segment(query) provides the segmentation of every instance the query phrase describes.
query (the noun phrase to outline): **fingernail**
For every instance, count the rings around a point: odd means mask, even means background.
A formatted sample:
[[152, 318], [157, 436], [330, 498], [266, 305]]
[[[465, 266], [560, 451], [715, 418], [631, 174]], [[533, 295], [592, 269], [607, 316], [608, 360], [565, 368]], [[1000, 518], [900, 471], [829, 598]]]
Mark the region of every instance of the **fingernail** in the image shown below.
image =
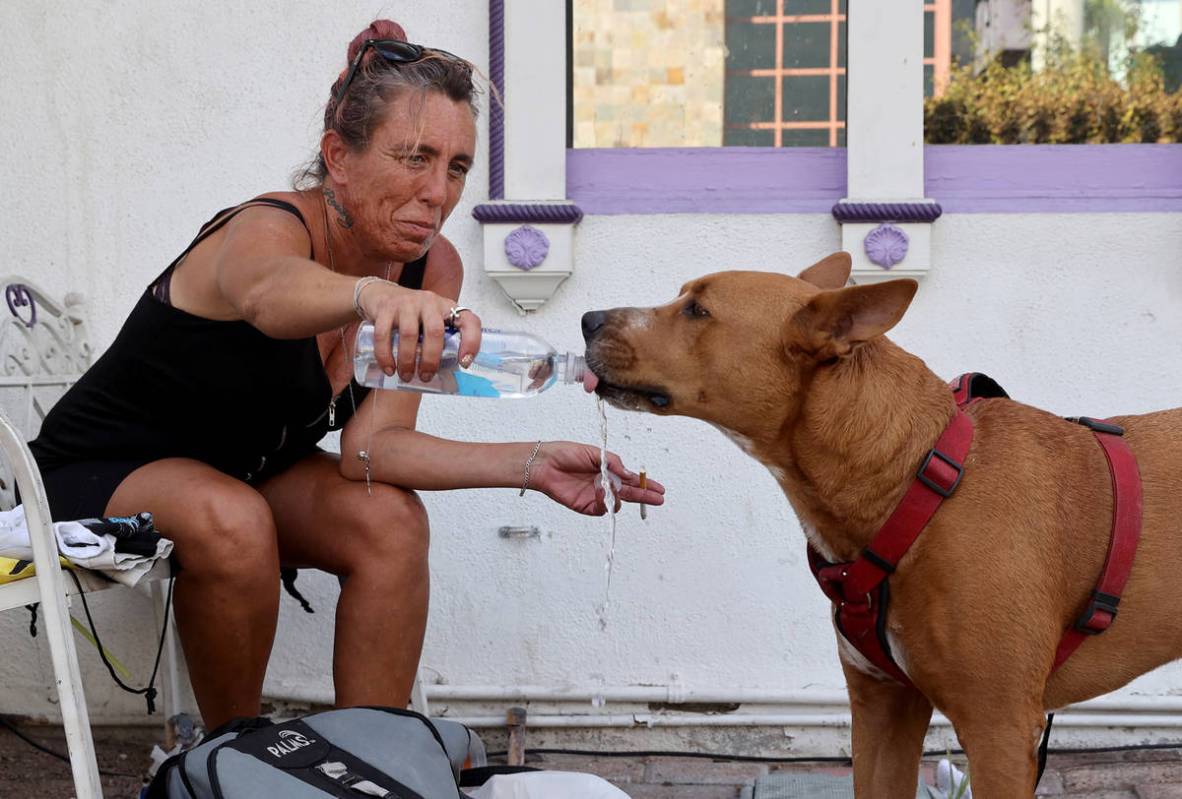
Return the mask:
[[460, 363], [463, 368], [468, 368], [473, 361], [473, 356], [470, 354], [465, 354], [461, 359]]
[[420, 379], [424, 382], [429, 382], [434, 378], [434, 373], [430, 372], [427, 372], [420, 375]]
[[395, 373], [395, 369], [392, 367], [387, 367], [384, 371], [384, 373], [388, 376], [393, 376]]

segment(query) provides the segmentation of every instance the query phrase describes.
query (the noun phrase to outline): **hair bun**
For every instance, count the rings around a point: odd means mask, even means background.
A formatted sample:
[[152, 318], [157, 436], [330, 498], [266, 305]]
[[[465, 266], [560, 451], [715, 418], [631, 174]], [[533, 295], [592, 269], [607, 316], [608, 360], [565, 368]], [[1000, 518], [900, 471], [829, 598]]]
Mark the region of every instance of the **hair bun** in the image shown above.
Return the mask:
[[350, 43], [347, 50], [347, 63], [351, 63], [366, 40], [372, 39], [379, 40], [383, 39], [403, 41], [407, 41], [407, 36], [403, 27], [399, 24], [390, 20], [380, 19], [374, 21], [364, 30], [357, 35]]

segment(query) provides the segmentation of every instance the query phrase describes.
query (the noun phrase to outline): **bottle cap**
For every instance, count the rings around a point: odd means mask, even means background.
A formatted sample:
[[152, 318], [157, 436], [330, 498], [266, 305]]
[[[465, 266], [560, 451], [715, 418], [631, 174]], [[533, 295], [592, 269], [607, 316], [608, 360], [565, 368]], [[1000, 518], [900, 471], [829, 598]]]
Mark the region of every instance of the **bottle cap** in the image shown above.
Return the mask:
[[562, 366], [561, 380], [565, 383], [582, 383], [587, 370], [585, 357], [574, 353], [568, 352], [565, 356]]

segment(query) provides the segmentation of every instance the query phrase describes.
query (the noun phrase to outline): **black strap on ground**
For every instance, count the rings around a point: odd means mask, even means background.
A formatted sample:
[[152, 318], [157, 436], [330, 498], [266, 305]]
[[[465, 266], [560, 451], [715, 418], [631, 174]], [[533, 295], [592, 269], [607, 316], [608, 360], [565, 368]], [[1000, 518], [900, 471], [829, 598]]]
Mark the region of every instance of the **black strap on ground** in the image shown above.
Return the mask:
[[1039, 746], [1037, 758], [1038, 764], [1035, 786], [1036, 789], [1045, 771], [1048, 753], [1049, 740], [1054, 717], [1054, 713], [1047, 715], [1047, 720], [1041, 742]]
[[63, 569], [73, 578], [83, 605], [89, 628], [95, 640], [101, 661], [106, 667], [112, 678], [119, 687], [128, 693], [144, 695], [148, 714], [153, 714], [156, 709], [155, 700], [157, 696], [157, 691], [154, 685], [157, 675], [167, 631], [175, 579], [170, 577], [164, 612], [164, 618], [152, 672], [147, 685], [138, 689], [129, 686], [122, 681], [108, 659], [92, 617], [85, 592], [77, 575], [72, 569]]
[[298, 570], [294, 568], [284, 567], [280, 569], [281, 583], [285, 591], [291, 596], [299, 602], [303, 610], [308, 613], [314, 613], [315, 611], [307, 600], [294, 585], [298, 575]]

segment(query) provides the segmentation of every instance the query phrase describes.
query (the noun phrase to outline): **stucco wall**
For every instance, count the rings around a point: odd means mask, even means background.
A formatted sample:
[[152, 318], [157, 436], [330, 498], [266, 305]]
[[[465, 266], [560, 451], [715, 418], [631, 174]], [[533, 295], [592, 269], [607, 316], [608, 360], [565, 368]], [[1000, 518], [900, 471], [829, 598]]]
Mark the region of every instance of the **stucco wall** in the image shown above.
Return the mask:
[[[0, 117], [4, 272], [24, 274], [55, 294], [77, 289], [89, 297], [95, 348], [106, 347], [143, 287], [218, 209], [285, 183], [316, 143], [318, 114], [351, 37], [377, 12], [401, 20], [413, 38], [487, 62], [487, 27], [484, 1], [437, 3], [252, 3], [218, 8], [189, 4], [19, 2], [0, 5], [6, 113]], [[620, 516], [611, 614], [603, 632], [593, 611], [602, 596], [607, 535], [603, 521], [575, 516], [538, 496], [520, 499], [508, 489], [431, 494], [433, 595], [423, 667], [450, 685], [531, 685], [580, 688], [673, 683], [693, 688], [770, 688], [829, 696], [842, 687], [824, 601], [807, 575], [801, 531], [770, 476], [704, 423], [609, 412], [611, 447], [667, 484], [669, 504], [641, 524], [634, 509]], [[1182, 390], [1177, 344], [1182, 335], [1182, 215], [947, 215], [933, 227], [932, 271], [894, 338], [947, 377], [969, 368], [989, 372], [1021, 399], [1063, 414], [1137, 412], [1178, 405]], [[562, 347], [579, 348], [579, 315], [589, 308], [664, 302], [688, 278], [727, 267], [795, 271], [839, 247], [839, 226], [827, 215], [587, 217], [576, 232], [576, 273], [538, 314], [522, 320], [480, 268], [480, 230], [469, 209], [485, 197], [486, 170], [480, 162], [469, 179], [467, 194], [445, 229], [469, 267], [463, 298], [492, 326], [526, 327]], [[474, 440], [597, 439], [595, 403], [575, 390], [558, 388], [536, 400], [500, 403], [441, 398], [424, 401], [421, 427], [434, 434]], [[330, 695], [331, 623], [336, 581], [306, 573], [301, 586], [319, 612], [309, 617], [286, 598], [266, 692], [274, 698], [327, 699]], [[52, 716], [51, 672], [42, 637], [31, 643], [24, 614], [0, 614], [0, 707], [6, 712]], [[111, 591], [92, 600], [108, 646], [138, 675], [147, 675], [154, 651], [152, 609], [144, 596]], [[123, 721], [143, 713], [141, 701], [116, 690], [87, 644], [81, 643], [87, 694], [95, 720]], [[1182, 669], [1171, 666], [1134, 683], [1138, 692], [1165, 696], [1182, 684]], [[539, 525], [541, 540], [505, 541], [496, 536], [499, 525]], [[1130, 733], [1094, 730], [1086, 740], [1128, 741]], [[454, 705], [451, 712], [482, 713], [476, 706]]]

